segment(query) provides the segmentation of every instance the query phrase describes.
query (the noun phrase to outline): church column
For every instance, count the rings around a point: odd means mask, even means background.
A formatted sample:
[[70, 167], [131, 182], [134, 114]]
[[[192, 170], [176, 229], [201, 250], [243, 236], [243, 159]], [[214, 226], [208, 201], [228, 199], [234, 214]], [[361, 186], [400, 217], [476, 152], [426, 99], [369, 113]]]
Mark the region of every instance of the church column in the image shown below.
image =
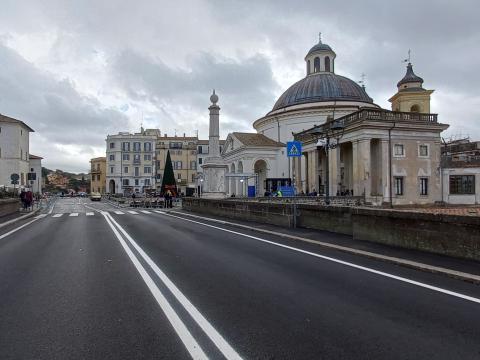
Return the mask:
[[390, 164], [389, 153], [389, 143], [387, 139], [383, 140], [384, 139], [380, 140], [381, 152], [381, 158], [382, 166], [381, 179], [383, 194], [383, 202], [387, 203], [390, 201], [389, 196], [389, 191], [391, 184], [389, 169]]
[[338, 188], [338, 184], [340, 181], [340, 152], [338, 147], [329, 150], [329, 187], [330, 191], [329, 192], [330, 196], [336, 196]]
[[371, 181], [370, 174], [371, 164], [370, 141], [369, 139], [364, 139], [354, 142], [352, 148], [354, 156], [353, 157], [354, 186], [354, 196], [360, 196], [364, 194], [368, 198], [371, 194]]

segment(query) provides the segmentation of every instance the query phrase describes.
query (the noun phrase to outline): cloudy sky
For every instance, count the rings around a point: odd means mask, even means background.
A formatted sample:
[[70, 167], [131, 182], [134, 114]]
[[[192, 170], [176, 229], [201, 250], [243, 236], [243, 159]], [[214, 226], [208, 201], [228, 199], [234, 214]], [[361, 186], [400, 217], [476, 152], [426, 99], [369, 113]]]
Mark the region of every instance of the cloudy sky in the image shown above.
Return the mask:
[[405, 64], [401, 63], [410, 48], [415, 72], [425, 79], [424, 87], [434, 89], [432, 111], [440, 114], [440, 121], [451, 125], [444, 136], [470, 135], [474, 139], [480, 139], [480, 71], [480, 29], [478, 1], [451, 0], [419, 1], [354, 0], [338, 1], [308, 0], [301, 1], [197, 0], [182, 1], [146, 0], [0, 0], [0, 113], [23, 120], [36, 130], [31, 136], [31, 153], [45, 157], [44, 166], [77, 172], [89, 170], [89, 158], [105, 154], [105, 135], [125, 131], [137, 131], [141, 126], [161, 128], [162, 133], [195, 135], [197, 129], [201, 138], [208, 137], [208, 109], [211, 90], [215, 88], [220, 97], [222, 136], [231, 131], [253, 131], [251, 123], [271, 109], [277, 97], [292, 84], [304, 76], [304, 55], [317, 41], [320, 30], [324, 41], [337, 52], [336, 72], [357, 81], [366, 73], [367, 91], [377, 104], [389, 108], [388, 98], [395, 93], [397, 81], [405, 74]]

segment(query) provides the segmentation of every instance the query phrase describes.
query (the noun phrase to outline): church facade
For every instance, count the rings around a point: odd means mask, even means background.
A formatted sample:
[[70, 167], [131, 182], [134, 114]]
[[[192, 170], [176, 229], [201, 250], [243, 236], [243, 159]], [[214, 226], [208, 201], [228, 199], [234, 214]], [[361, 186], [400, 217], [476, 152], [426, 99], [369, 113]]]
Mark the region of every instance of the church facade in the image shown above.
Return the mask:
[[[256, 133], [232, 133], [228, 135], [222, 156], [228, 168], [226, 188], [227, 195], [246, 195], [248, 186], [255, 186], [257, 196], [276, 190], [278, 186], [294, 184], [297, 191], [325, 193], [332, 195], [363, 195], [368, 202], [377, 205], [388, 203], [395, 205], [439, 202], [441, 196], [440, 165], [440, 133], [449, 126], [438, 122], [436, 114], [430, 114], [430, 96], [434, 90], [423, 89], [423, 79], [414, 74], [412, 64], [408, 64], [405, 77], [397, 83], [397, 93], [390, 98], [393, 111], [380, 108], [367, 94], [364, 87], [349, 79], [335, 73], [336, 55], [332, 48], [320, 40], [310, 49], [305, 58], [306, 76], [286, 90], [278, 99], [270, 112], [253, 123]], [[295, 160], [287, 160], [285, 143], [295, 139], [303, 143], [302, 157]]]

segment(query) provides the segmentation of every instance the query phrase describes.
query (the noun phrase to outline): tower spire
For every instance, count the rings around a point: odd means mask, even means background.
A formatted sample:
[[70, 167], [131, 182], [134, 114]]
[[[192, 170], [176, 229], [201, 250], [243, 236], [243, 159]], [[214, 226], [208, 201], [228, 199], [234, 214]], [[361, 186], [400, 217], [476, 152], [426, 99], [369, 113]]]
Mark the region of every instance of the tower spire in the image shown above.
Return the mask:
[[319, 35], [319, 44], [322, 44], [321, 33], [320, 31], [318, 35]]

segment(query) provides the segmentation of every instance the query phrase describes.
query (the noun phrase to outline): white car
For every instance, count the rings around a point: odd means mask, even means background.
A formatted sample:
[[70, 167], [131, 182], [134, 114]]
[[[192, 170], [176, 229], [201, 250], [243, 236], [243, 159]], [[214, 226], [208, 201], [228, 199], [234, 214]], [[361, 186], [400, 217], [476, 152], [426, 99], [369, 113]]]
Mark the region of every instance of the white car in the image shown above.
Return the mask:
[[97, 192], [92, 192], [90, 195], [91, 202], [92, 201], [101, 201], [101, 194]]

